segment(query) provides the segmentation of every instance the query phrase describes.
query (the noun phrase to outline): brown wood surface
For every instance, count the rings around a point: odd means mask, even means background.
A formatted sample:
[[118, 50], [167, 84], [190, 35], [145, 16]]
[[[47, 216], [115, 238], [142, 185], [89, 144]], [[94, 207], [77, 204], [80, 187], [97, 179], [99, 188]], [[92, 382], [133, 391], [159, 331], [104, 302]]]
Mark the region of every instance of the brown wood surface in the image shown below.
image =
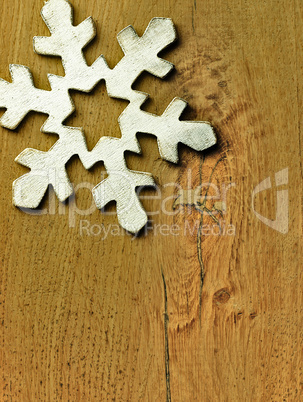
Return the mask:
[[[29, 215], [12, 206], [12, 182], [28, 170], [14, 162], [14, 158], [27, 146], [47, 151], [57, 138], [39, 132], [45, 116], [31, 113], [14, 133], [1, 128], [1, 192], [0, 201], [1, 223], [0, 264], [1, 388], [0, 401], [303, 401], [302, 308], [302, 195], [303, 39], [302, 2], [298, 0], [212, 0], [170, 0], [140, 1], [74, 0], [76, 25], [91, 14], [96, 22], [98, 37], [84, 52], [90, 65], [102, 52], [112, 68], [123, 55], [116, 40], [117, 33], [131, 23], [141, 36], [150, 20], [154, 16], [172, 17], [180, 37], [178, 43], [163, 53], [163, 57], [176, 64], [176, 71], [163, 81], [145, 73], [134, 87], [152, 94], [144, 109], [160, 115], [175, 95], [191, 103], [183, 118], [210, 121], [218, 134], [218, 145], [202, 154], [180, 146], [181, 164], [175, 166], [160, 159], [155, 139], [150, 136], [139, 136], [144, 155], [126, 155], [131, 169], [151, 172], [162, 187], [162, 198], [171, 197], [166, 206], [171, 213], [177, 189], [163, 185], [176, 182], [185, 190], [188, 186], [188, 171], [192, 171], [192, 189], [209, 180], [218, 185], [232, 182], [236, 185], [228, 191], [224, 221], [235, 226], [236, 235], [204, 235], [199, 231], [183, 233], [187, 223], [201, 222], [201, 210], [184, 205], [174, 217], [162, 212], [153, 217], [153, 227], [159, 228], [159, 224], [178, 225], [181, 229], [179, 236], [154, 231], [135, 239], [128, 235], [112, 233], [104, 241], [101, 236], [90, 236], [80, 231], [81, 220], [107, 227], [117, 223], [116, 216], [104, 216], [97, 210], [87, 217], [75, 215], [75, 227], [70, 227], [70, 205], [60, 206], [52, 191], [42, 205], [52, 212], [41, 216]], [[43, 0], [1, 0], [0, 77], [10, 81], [9, 63], [24, 64], [32, 69], [36, 86], [49, 90], [47, 73], [64, 74], [60, 59], [36, 55], [32, 50], [32, 36], [49, 34], [40, 16]], [[127, 103], [108, 98], [103, 83], [91, 94], [72, 93], [77, 109], [67, 124], [84, 127], [89, 147], [93, 147], [102, 135], [120, 136], [116, 120]], [[286, 235], [275, 231], [256, 218], [251, 207], [251, 194], [256, 185], [266, 178], [288, 167], [289, 215], [289, 230]], [[76, 157], [67, 166], [74, 185], [86, 182], [96, 186], [104, 169], [100, 165], [87, 172]], [[256, 197], [256, 210], [268, 218], [276, 219], [276, 187]], [[76, 195], [78, 208], [89, 208], [93, 201], [89, 189], [80, 189]], [[148, 211], [157, 211], [161, 202], [157, 198], [142, 201]], [[213, 223], [212, 217], [205, 215], [202, 223]], [[205, 206], [211, 210], [215, 202], [210, 199]], [[142, 194], [153, 196], [153, 191], [145, 190]]]

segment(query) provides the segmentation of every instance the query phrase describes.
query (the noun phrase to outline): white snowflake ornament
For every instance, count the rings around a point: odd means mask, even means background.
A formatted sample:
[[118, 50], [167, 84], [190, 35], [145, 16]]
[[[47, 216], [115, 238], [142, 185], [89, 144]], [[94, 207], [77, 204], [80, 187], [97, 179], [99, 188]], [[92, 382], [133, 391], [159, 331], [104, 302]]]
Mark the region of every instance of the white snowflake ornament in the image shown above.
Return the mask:
[[[56, 133], [60, 138], [47, 153], [34, 149], [26, 149], [16, 158], [17, 162], [32, 170], [16, 180], [13, 184], [13, 204], [19, 207], [30, 208], [38, 207], [49, 185], [53, 186], [55, 192], [60, 201], [64, 201], [73, 194], [73, 189], [67, 174], [65, 166], [73, 155], [78, 155], [86, 170], [102, 160], [109, 176], [92, 190], [97, 207], [101, 209], [112, 200], [116, 201], [118, 221], [128, 232], [137, 233], [147, 222], [147, 216], [136, 193], [136, 187], [155, 185], [151, 174], [128, 170], [124, 156], [125, 151], [141, 152], [136, 136], [138, 132], [150, 133], [156, 136], [161, 157], [170, 162], [178, 163], [178, 143], [183, 143], [198, 151], [205, 150], [216, 143], [216, 138], [210, 123], [180, 121], [179, 118], [187, 104], [183, 99], [174, 98], [163, 114], [159, 116], [145, 112], [140, 108], [149, 95], [132, 89], [132, 85], [142, 72], [146, 71], [157, 77], [163, 78], [174, 68], [171, 63], [158, 57], [159, 52], [176, 40], [176, 31], [170, 18], [153, 18], [142, 37], [138, 36], [133, 27], [129, 25], [116, 36], [125, 56], [113, 69], [109, 68], [104, 57], [100, 56], [91, 67], [87, 65], [82, 50], [97, 34], [91, 17], [77, 26], [73, 25], [72, 7], [67, 0], [49, 0], [42, 9], [42, 16], [50, 31], [51, 37], [34, 37], [34, 49], [36, 53], [43, 55], [61, 56], [66, 76], [48, 75], [51, 91], [38, 89], [34, 86], [32, 74], [27, 67], [19, 65], [10, 65], [12, 84], [0, 79], [0, 107], [7, 109], [0, 122], [3, 127], [15, 129], [30, 111], [45, 113], [49, 116], [40, 130], [45, 133]], [[119, 118], [121, 138], [101, 137], [92, 151], [88, 151], [84, 134], [82, 128], [69, 127], [62, 124], [75, 108], [69, 93], [70, 89], [89, 93], [101, 80], [105, 80], [108, 96], [128, 100], [129, 104]]]

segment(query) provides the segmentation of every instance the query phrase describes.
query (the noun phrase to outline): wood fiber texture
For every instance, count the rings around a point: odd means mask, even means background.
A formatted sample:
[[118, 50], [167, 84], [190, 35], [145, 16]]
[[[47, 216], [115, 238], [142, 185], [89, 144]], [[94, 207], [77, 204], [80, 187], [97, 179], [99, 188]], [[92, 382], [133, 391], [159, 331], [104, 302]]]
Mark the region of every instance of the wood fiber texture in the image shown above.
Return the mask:
[[[141, 36], [152, 17], [172, 17], [180, 40], [161, 55], [176, 65], [176, 70], [164, 81], [144, 73], [133, 87], [152, 95], [143, 109], [160, 115], [176, 95], [190, 103], [183, 119], [209, 121], [217, 133], [218, 145], [202, 153], [180, 146], [180, 163], [176, 166], [160, 158], [155, 138], [143, 134], [138, 136], [143, 155], [127, 154], [127, 165], [134, 170], [151, 172], [161, 187], [161, 199], [145, 198], [142, 202], [147, 211], [157, 211], [165, 198], [165, 209], [152, 216], [154, 230], [137, 238], [116, 232], [117, 216], [103, 215], [95, 208], [89, 216], [75, 214], [74, 200], [61, 206], [51, 190], [42, 205], [49, 212], [42, 215], [30, 215], [12, 206], [12, 182], [28, 170], [14, 162], [15, 157], [27, 147], [48, 151], [57, 137], [39, 132], [46, 116], [31, 113], [15, 132], [0, 128], [1, 195], [0, 200], [0, 265], [0, 330], [1, 401], [298, 401], [303, 399], [302, 203], [303, 33], [301, 0], [211, 1], [166, 0], [144, 1], [73, 0], [76, 25], [91, 15], [96, 23], [98, 37], [84, 50], [89, 65], [102, 53], [112, 69], [123, 55], [116, 39], [117, 33], [131, 23]], [[0, 77], [10, 82], [9, 63], [30, 66], [36, 87], [50, 89], [46, 73], [63, 74], [60, 58], [39, 56], [33, 52], [32, 37], [50, 35], [39, 13], [45, 2], [30, 0], [1, 0]], [[119, 136], [118, 118], [128, 102], [110, 99], [102, 82], [90, 95], [71, 91], [77, 110], [67, 121], [68, 125], [84, 128], [90, 150], [102, 135]], [[288, 167], [288, 184], [281, 187], [289, 191], [288, 234], [279, 233], [258, 220], [253, 211], [251, 198], [254, 188], [269, 176], [274, 187], [261, 193], [255, 199], [255, 209], [267, 218], [275, 219], [277, 199], [274, 174]], [[87, 188], [80, 188], [76, 195], [77, 208], [83, 210], [94, 204], [90, 189], [99, 182], [105, 170], [100, 164], [87, 172], [76, 157], [66, 168], [75, 187], [87, 182]], [[226, 203], [212, 200], [190, 206], [190, 191], [210, 180], [219, 187], [234, 183], [227, 193]], [[211, 216], [200, 214], [205, 210], [222, 211], [225, 224], [235, 226], [235, 235], [202, 233], [202, 225], [215, 223]], [[181, 191], [168, 183], [177, 183], [183, 191], [183, 203], [174, 201]], [[105, 237], [101, 224], [116, 230]], [[145, 197], [155, 196], [151, 190], [143, 190]], [[172, 225], [181, 228], [177, 234], [171, 232]], [[84, 225], [90, 225], [90, 231], [82, 230]]]

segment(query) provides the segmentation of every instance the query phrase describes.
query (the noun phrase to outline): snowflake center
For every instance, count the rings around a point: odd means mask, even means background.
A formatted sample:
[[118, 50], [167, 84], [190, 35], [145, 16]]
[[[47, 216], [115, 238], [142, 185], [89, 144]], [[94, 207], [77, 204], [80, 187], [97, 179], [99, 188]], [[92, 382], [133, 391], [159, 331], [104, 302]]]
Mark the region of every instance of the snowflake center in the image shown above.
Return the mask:
[[71, 91], [71, 96], [75, 105], [75, 111], [66, 119], [64, 123], [69, 126], [76, 127], [82, 127], [84, 131], [87, 147], [89, 151], [93, 150], [100, 138], [106, 136], [110, 137], [121, 138], [121, 132], [118, 122], [118, 118], [122, 113], [128, 104], [128, 102], [113, 98], [108, 96], [104, 81], [100, 81], [91, 93], [87, 95], [76, 91]]

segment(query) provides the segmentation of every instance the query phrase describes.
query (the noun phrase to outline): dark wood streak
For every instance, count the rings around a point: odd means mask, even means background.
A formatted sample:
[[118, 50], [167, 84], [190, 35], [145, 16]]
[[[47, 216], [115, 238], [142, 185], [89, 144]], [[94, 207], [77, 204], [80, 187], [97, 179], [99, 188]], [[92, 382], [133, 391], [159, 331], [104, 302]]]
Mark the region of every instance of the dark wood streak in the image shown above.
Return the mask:
[[169, 351], [168, 330], [168, 324], [169, 320], [167, 306], [167, 290], [166, 283], [162, 267], [161, 270], [162, 278], [163, 282], [164, 294], [164, 303], [165, 307], [164, 318], [164, 322], [165, 344], [165, 364], [166, 386], [166, 400], [167, 402], [171, 402], [171, 398], [170, 379], [170, 372], [169, 355]]
[[203, 213], [202, 213], [200, 221], [199, 229], [197, 233], [197, 247], [198, 259], [200, 266], [200, 280], [199, 299], [199, 319], [200, 325], [201, 327], [201, 322], [202, 302], [202, 293], [204, 281], [205, 273], [204, 265], [202, 255], [202, 248], [201, 233], [203, 225]]

